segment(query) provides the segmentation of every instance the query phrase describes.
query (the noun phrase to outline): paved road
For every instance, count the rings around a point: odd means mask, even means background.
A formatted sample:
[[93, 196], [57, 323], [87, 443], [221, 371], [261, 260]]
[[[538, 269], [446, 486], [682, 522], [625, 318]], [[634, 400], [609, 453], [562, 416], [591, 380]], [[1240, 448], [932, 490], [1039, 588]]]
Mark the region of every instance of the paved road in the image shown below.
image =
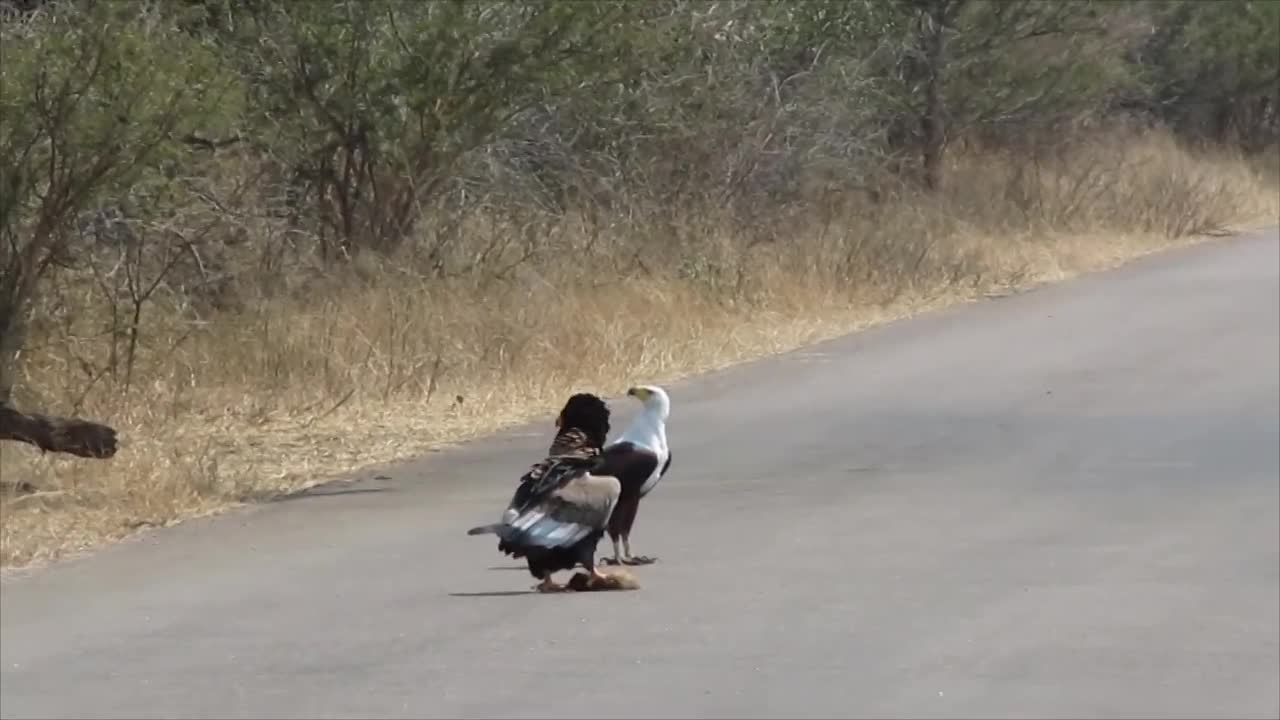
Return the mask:
[[[673, 472], [641, 508], [634, 551], [661, 556], [660, 564], [638, 570], [644, 588], [636, 592], [550, 596], [523, 594], [533, 579], [465, 529], [496, 516], [519, 472], [549, 442], [549, 421], [429, 457], [394, 474], [173, 529], [4, 584], [0, 713], [7, 717], [854, 717], [1280, 717], [1280, 239], [1272, 231], [1157, 256], [1111, 273], [926, 316], [673, 386]], [[621, 397], [619, 424], [632, 413]]]

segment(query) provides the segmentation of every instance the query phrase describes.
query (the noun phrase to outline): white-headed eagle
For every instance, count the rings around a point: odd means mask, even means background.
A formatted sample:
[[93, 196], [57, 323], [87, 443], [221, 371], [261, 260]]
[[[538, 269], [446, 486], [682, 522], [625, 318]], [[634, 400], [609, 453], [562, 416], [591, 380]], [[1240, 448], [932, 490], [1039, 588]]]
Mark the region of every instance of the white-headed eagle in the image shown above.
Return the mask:
[[499, 536], [498, 550], [514, 558], [525, 558], [530, 573], [541, 582], [534, 588], [542, 593], [564, 589], [551, 579], [554, 572], [583, 565], [593, 581], [609, 582], [595, 567], [595, 551], [622, 491], [620, 480], [597, 472], [604, 461], [601, 447], [609, 430], [609, 409], [602, 399], [589, 393], [579, 393], [570, 398], [557, 418], [558, 431], [546, 458], [532, 466], [521, 478], [517, 489], [500, 522], [470, 529], [468, 535], [493, 533]]
[[[605, 446], [602, 454], [603, 464], [591, 472], [595, 474], [616, 477], [620, 484], [620, 495], [609, 519], [607, 530], [613, 545], [614, 555], [611, 562], [605, 559], [605, 564], [626, 565], [640, 565], [653, 563], [658, 558], [632, 555], [629, 540], [635, 521], [640, 500], [654, 489], [671, 465], [671, 452], [667, 443], [665, 424], [670, 414], [670, 401], [666, 392], [658, 386], [644, 385], [630, 388], [627, 394], [640, 400], [642, 404], [641, 412], [623, 434], [615, 441]], [[618, 552], [621, 539], [622, 553]]]

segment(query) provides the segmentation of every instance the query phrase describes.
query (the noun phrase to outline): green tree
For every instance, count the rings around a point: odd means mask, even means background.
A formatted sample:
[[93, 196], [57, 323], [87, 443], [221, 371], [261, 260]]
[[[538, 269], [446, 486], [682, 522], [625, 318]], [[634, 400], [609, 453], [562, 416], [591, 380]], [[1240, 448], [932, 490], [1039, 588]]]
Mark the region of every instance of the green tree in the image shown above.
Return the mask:
[[497, 137], [522, 112], [541, 99], [580, 88], [584, 69], [601, 64], [600, 49], [607, 27], [619, 7], [616, 3], [419, 2], [402, 0], [343, 0], [323, 3], [261, 3], [235, 31], [231, 49], [251, 93], [253, 114], [247, 121], [256, 141], [299, 177], [322, 222], [322, 249], [329, 257], [344, 255], [365, 246], [390, 251], [414, 228], [422, 203], [429, 199], [465, 153]]
[[1000, 132], [1020, 132], [1035, 124], [1053, 123], [1076, 114], [1100, 109], [1105, 98], [1125, 80], [1118, 58], [1120, 46], [1108, 41], [1100, 5], [1086, 0], [1049, 3], [1032, 0], [898, 0], [890, 25], [904, 41], [892, 76], [897, 82], [891, 97], [915, 126], [909, 134], [920, 152], [924, 183], [932, 189], [942, 185], [944, 153], [952, 139], [969, 132], [998, 137]]
[[152, 173], [181, 166], [188, 150], [182, 138], [209, 122], [229, 93], [217, 65], [217, 56], [207, 44], [177, 31], [173, 23], [149, 6], [128, 2], [104, 3], [51, 3], [21, 18], [6, 20], [0, 27], [0, 207], [0, 400], [8, 399], [16, 381], [17, 362], [25, 340], [30, 311], [42, 280], [53, 270], [73, 261], [76, 222], [88, 211]]
[[1224, 0], [1217, 2], [1174, 1], [1151, 4], [1152, 30], [1148, 41], [1135, 53], [1138, 70], [1150, 88], [1147, 109], [1185, 133], [1220, 142], [1239, 141], [1252, 150], [1280, 140], [1280, 3], [1273, 0]]

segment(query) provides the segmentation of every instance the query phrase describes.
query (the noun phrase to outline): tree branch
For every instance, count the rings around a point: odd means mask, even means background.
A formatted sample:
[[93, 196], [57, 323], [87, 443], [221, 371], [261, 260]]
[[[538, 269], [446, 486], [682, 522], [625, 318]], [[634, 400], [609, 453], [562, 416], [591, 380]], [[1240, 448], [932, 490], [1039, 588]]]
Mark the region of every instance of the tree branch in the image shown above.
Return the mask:
[[8, 403], [0, 402], [0, 440], [10, 440], [35, 445], [45, 452], [61, 452], [87, 458], [104, 459], [113, 457], [117, 450], [117, 432], [109, 426], [77, 418], [55, 417], [35, 413], [24, 414], [11, 407]]

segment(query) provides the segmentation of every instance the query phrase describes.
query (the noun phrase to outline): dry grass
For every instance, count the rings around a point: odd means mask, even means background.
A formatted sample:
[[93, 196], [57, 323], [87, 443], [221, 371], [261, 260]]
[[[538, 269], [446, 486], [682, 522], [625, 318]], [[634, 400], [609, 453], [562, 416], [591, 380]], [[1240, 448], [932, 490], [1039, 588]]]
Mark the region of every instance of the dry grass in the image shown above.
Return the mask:
[[362, 264], [347, 277], [329, 277], [303, 298], [260, 300], [212, 316], [196, 327], [158, 304], [144, 320], [146, 353], [130, 391], [87, 385], [76, 360], [106, 352], [89, 328], [103, 320], [87, 295], [63, 294], [67, 326], [32, 343], [25, 385], [41, 388], [48, 409], [75, 407], [116, 424], [123, 438], [119, 456], [106, 462], [42, 456], [22, 446], [5, 445], [0, 467], [7, 484], [26, 479], [40, 492], [4, 497], [0, 565], [19, 566], [56, 557], [134, 532], [332, 479], [367, 464], [391, 461], [552, 411], [568, 393], [582, 388], [612, 394], [637, 381], [659, 382], [784, 350], [931, 308], [1112, 266], [1217, 228], [1276, 220], [1277, 187], [1238, 156], [1189, 152], [1162, 134], [1111, 136], [1034, 163], [1010, 154], [956, 154], [945, 195], [927, 200], [902, 190], [875, 204], [857, 196], [834, 195], [779, 215], [777, 227], [744, 233], [730, 218], [689, 215], [676, 224], [618, 226], [602, 241], [568, 218], [551, 229], [570, 262], [535, 262], [502, 282], [472, 278], [427, 281], [397, 264]]

